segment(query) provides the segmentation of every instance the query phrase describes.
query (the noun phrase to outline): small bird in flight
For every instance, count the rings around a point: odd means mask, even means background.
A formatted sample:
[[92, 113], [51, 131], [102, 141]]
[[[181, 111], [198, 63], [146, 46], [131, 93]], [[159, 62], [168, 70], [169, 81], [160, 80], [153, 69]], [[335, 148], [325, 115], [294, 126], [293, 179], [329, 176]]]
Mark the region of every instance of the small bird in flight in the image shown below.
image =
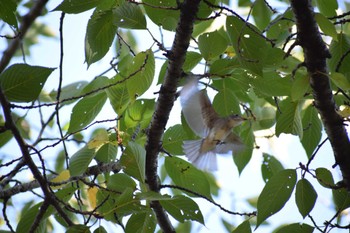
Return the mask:
[[189, 126], [201, 139], [184, 141], [182, 147], [189, 161], [193, 163], [197, 168], [210, 171], [217, 170], [217, 163], [216, 154], [225, 154], [230, 151], [237, 151], [243, 149], [243, 144], [239, 137], [231, 131], [232, 129], [240, 124], [247, 119], [236, 114], [225, 117], [220, 117], [214, 109], [205, 90], [198, 90], [198, 80], [193, 78], [183, 87], [180, 94], [180, 98], [183, 114]]

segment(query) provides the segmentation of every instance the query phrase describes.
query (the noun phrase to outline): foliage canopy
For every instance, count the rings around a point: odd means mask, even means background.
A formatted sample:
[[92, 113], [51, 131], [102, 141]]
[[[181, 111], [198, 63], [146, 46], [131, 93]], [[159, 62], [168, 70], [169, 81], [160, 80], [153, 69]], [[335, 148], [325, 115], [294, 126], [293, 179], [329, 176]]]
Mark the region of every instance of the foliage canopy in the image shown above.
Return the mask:
[[[240, 0], [233, 2], [226, 0], [143, 0], [63, 0], [56, 6], [47, 5], [48, 0], [28, 1], [0, 0], [0, 42], [5, 47], [0, 59], [0, 148], [0, 196], [3, 215], [0, 219], [2, 232], [49, 232], [63, 228], [68, 232], [107, 232], [108, 228], [130, 232], [188, 232], [194, 229], [194, 221], [209, 228], [203, 208], [196, 200], [204, 200], [219, 213], [224, 212], [237, 217], [232, 221], [221, 219], [228, 232], [249, 232], [267, 229], [271, 232], [333, 232], [349, 228], [347, 210], [350, 206], [350, 145], [345, 125], [350, 116], [349, 98], [350, 84], [350, 49], [349, 2], [333, 0], [294, 0], [290, 1]], [[252, 176], [260, 176], [265, 185], [256, 198], [240, 201], [250, 206], [232, 210], [219, 198], [224, 189], [217, 184], [215, 175], [198, 169], [183, 158], [182, 141], [196, 138], [180, 112], [173, 108], [179, 90], [189, 74], [201, 78], [202, 85], [212, 93], [214, 109], [223, 117], [236, 112], [252, 119], [235, 129], [245, 145], [245, 149], [233, 154], [233, 162], [242, 177], [247, 166], [258, 162], [262, 168]], [[64, 26], [65, 16], [72, 14], [89, 14], [84, 42], [84, 57], [88, 70], [110, 59], [109, 68], [89, 81], [82, 77], [74, 81], [63, 72], [65, 59], [63, 47], [71, 42], [65, 40]], [[33, 56], [32, 51], [43, 36], [59, 38], [56, 42], [60, 48], [60, 61], [55, 68], [28, 64], [26, 58]], [[305, 150], [305, 157], [295, 164], [284, 164], [280, 155], [272, 154], [268, 147], [260, 147], [259, 143], [278, 143], [282, 135], [291, 135]], [[286, 203], [294, 205], [294, 214], [298, 214], [300, 221], [291, 223], [287, 216], [276, 229], [266, 226], [276, 213], [287, 208]], [[336, 160], [323, 166], [314, 165], [324, 144], [330, 142], [333, 152], [328, 154], [327, 161]], [[327, 217], [313, 210], [322, 205], [321, 197], [328, 192], [333, 199], [328, 209], [331, 214]], [[53, 34], [49, 24], [39, 21], [52, 14], [58, 14], [59, 29]], [[19, 212], [18, 222], [14, 221], [14, 206], [25, 193], [26, 197]], [[59, 83], [50, 91], [46, 86], [49, 76], [55, 76]], [[176, 123], [167, 122], [171, 111]], [[110, 114], [105, 114], [106, 107], [114, 111]], [[230, 171], [219, 168], [221, 172], [231, 175]], [[145, 43], [147, 48], [139, 50]]]

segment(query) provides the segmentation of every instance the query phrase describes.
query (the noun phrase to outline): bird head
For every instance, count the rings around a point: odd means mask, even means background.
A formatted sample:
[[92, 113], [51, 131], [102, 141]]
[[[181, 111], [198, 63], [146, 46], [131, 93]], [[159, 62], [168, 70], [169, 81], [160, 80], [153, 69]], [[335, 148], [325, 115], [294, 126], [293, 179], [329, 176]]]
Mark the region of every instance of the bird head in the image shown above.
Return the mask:
[[237, 114], [234, 114], [229, 116], [230, 124], [233, 127], [240, 125], [242, 122], [248, 120], [248, 119], [241, 116]]

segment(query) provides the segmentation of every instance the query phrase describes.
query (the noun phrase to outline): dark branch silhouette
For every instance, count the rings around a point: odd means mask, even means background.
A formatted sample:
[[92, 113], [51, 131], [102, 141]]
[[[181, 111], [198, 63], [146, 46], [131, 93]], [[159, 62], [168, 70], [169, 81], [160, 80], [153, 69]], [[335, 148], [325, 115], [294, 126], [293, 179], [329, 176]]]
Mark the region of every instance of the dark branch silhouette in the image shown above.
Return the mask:
[[4, 72], [3, 71], [7, 66], [17, 50], [19, 48], [21, 41], [24, 37], [26, 33], [33, 23], [37, 17], [39, 17], [46, 4], [49, 0], [38, 0], [34, 5], [29, 12], [25, 15], [23, 17], [21, 25], [19, 29], [19, 36], [12, 40], [8, 47], [7, 48], [3, 53], [3, 55], [0, 61], [0, 73]]
[[346, 188], [350, 191], [350, 145], [346, 130], [342, 118], [336, 111], [336, 105], [334, 101], [330, 83], [326, 61], [331, 56], [328, 49], [323, 41], [314, 18], [314, 12], [310, 0], [292, 0], [291, 3], [293, 11], [295, 15], [297, 28], [297, 39], [296, 43], [303, 48], [305, 60], [304, 62], [310, 76], [310, 84], [313, 90], [314, 103], [321, 117], [327, 134], [334, 152], [336, 162], [339, 166], [343, 176], [343, 182]]
[[[157, 172], [158, 164], [158, 157], [161, 147], [161, 139], [172, 108], [175, 100], [177, 85], [182, 73], [182, 67], [184, 63], [186, 54], [190, 41], [193, 29], [193, 25], [197, 11], [199, 6], [200, 0], [187, 0], [182, 3], [180, 18], [176, 31], [176, 33], [172, 48], [168, 53], [169, 63], [167, 68], [167, 72], [160, 90], [155, 111], [151, 122], [148, 134], [148, 139], [145, 147], [146, 149], [146, 177], [150, 190], [157, 192], [159, 192], [159, 184]], [[167, 215], [158, 201], [153, 201], [151, 204], [156, 214], [159, 225], [164, 232], [175, 232], [175, 231], [169, 220]]]

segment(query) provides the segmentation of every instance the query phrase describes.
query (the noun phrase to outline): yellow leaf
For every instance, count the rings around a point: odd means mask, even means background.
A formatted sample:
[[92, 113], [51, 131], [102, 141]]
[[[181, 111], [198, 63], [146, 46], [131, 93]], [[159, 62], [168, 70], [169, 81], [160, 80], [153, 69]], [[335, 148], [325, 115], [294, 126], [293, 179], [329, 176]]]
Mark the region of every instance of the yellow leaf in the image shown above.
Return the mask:
[[95, 185], [94, 187], [92, 187], [88, 188], [87, 193], [87, 195], [90, 207], [93, 209], [97, 208], [96, 207], [96, 196], [98, 189]]
[[225, 53], [227, 56], [232, 58], [233, 57], [236, 55], [234, 50], [233, 47], [234, 46], [228, 46], [226, 50], [225, 49]]
[[337, 112], [341, 117], [346, 118], [350, 117], [350, 106], [343, 106], [342, 110], [337, 111]]
[[97, 133], [97, 134], [93, 139], [88, 142], [88, 148], [91, 149], [96, 149], [100, 147], [106, 143], [109, 142], [109, 139], [107, 131], [103, 130], [102, 130]]
[[[60, 174], [53, 179], [52, 178], [51, 182], [55, 182], [58, 183], [66, 181], [70, 178], [70, 174], [69, 170], [63, 170]], [[55, 190], [60, 188], [64, 186], [66, 184], [61, 184], [63, 185], [55, 185], [57, 186], [52, 185], [51, 188]]]

